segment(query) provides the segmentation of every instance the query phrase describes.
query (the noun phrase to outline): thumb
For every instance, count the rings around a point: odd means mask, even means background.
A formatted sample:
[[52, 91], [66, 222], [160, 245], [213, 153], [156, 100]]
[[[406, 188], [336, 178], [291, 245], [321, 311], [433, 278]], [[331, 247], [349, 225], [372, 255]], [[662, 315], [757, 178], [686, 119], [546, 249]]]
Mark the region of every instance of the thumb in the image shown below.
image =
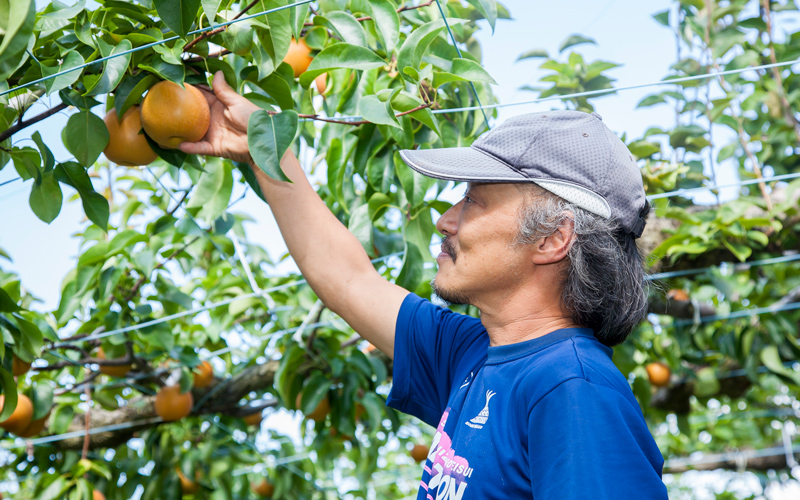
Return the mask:
[[239, 96], [225, 80], [223, 72], [220, 70], [215, 73], [213, 80], [213, 90], [218, 99], [224, 104], [229, 107], [233, 106], [236, 102], [236, 100]]

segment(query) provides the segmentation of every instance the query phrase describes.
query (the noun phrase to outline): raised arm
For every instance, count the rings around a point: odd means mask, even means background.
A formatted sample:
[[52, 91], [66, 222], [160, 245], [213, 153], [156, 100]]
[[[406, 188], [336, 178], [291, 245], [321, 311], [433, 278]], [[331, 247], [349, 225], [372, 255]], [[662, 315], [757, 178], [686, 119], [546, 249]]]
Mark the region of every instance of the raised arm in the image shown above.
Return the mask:
[[213, 79], [214, 94], [204, 92], [211, 108], [211, 124], [205, 139], [196, 143], [183, 143], [179, 146], [184, 152], [225, 157], [250, 164], [264, 195], [272, 210], [290, 252], [306, 280], [327, 307], [338, 314], [363, 337], [389, 356], [393, 357], [396, 319], [402, 302], [408, 291], [387, 281], [375, 271], [367, 254], [360, 243], [330, 211], [314, 190], [291, 149], [287, 150], [281, 161], [281, 167], [292, 183], [274, 180], [265, 174], [251, 161], [247, 145], [247, 125], [250, 115], [259, 108], [235, 92], [225, 81], [219, 71]]

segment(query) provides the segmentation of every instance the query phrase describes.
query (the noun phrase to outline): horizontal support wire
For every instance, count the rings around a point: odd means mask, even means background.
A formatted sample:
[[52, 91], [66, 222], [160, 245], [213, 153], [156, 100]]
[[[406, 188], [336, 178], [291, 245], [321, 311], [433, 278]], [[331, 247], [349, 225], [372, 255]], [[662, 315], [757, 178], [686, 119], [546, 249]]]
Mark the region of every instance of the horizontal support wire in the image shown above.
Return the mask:
[[[135, 52], [170, 42], [182, 38], [176, 35], [171, 37], [107, 56], [72, 68], [66, 69], [51, 75], [46, 76], [4, 91], [0, 92], [0, 97], [8, 94], [68, 73], [85, 68], [91, 65], [106, 61], [113, 58], [131, 54]], [[303, 0], [301, 1], [267, 10], [222, 23], [191, 31], [186, 34], [191, 35], [199, 34], [236, 23], [248, 20], [286, 9], [310, 3], [314, 0]]]
[[682, 326], [691, 325], [697, 323], [704, 323], [721, 320], [735, 319], [740, 318], [788, 311], [791, 310], [800, 309], [800, 302], [782, 305], [777, 307], [771, 306], [736, 311], [729, 314], [705, 316], [701, 316], [696, 322], [694, 319], [681, 319], [673, 322], [673, 326]]
[[657, 273], [651, 274], [646, 276], [646, 280], [658, 280], [668, 278], [707, 273], [715, 269], [720, 269], [721, 274], [726, 275], [728, 267], [732, 267], [734, 271], [739, 271], [748, 270], [754, 267], [790, 262], [800, 260], [800, 254], [785, 256], [747, 262], [731, 264], [724, 262], [717, 266], [712, 266], [685, 270]]

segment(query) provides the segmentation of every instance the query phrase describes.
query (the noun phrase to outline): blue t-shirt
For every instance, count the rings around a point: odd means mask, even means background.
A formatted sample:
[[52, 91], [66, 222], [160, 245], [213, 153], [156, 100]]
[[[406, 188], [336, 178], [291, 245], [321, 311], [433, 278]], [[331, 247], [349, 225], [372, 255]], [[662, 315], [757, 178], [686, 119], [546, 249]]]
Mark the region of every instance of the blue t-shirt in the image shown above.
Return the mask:
[[394, 353], [393, 386], [386, 404], [437, 427], [423, 471], [418, 500], [488, 500], [493, 499], [580, 500], [668, 499], [661, 477], [664, 460], [644, 420], [641, 410], [625, 378], [611, 361], [612, 350], [595, 339], [590, 328], [559, 329], [541, 337], [515, 344], [490, 347], [488, 335], [479, 319], [455, 313], [410, 293], [404, 300], [397, 319]]

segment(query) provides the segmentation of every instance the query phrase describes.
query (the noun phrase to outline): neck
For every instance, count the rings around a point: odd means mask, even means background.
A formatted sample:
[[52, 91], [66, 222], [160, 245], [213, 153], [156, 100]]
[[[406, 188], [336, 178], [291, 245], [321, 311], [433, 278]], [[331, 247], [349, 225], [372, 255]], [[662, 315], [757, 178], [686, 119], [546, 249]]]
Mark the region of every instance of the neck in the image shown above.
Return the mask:
[[486, 329], [490, 339], [490, 346], [499, 346], [517, 343], [543, 336], [558, 329], [579, 327], [565, 313], [561, 308], [558, 300], [546, 300], [541, 296], [527, 296], [515, 299], [501, 301], [497, 303], [475, 304], [481, 312], [481, 322]]

